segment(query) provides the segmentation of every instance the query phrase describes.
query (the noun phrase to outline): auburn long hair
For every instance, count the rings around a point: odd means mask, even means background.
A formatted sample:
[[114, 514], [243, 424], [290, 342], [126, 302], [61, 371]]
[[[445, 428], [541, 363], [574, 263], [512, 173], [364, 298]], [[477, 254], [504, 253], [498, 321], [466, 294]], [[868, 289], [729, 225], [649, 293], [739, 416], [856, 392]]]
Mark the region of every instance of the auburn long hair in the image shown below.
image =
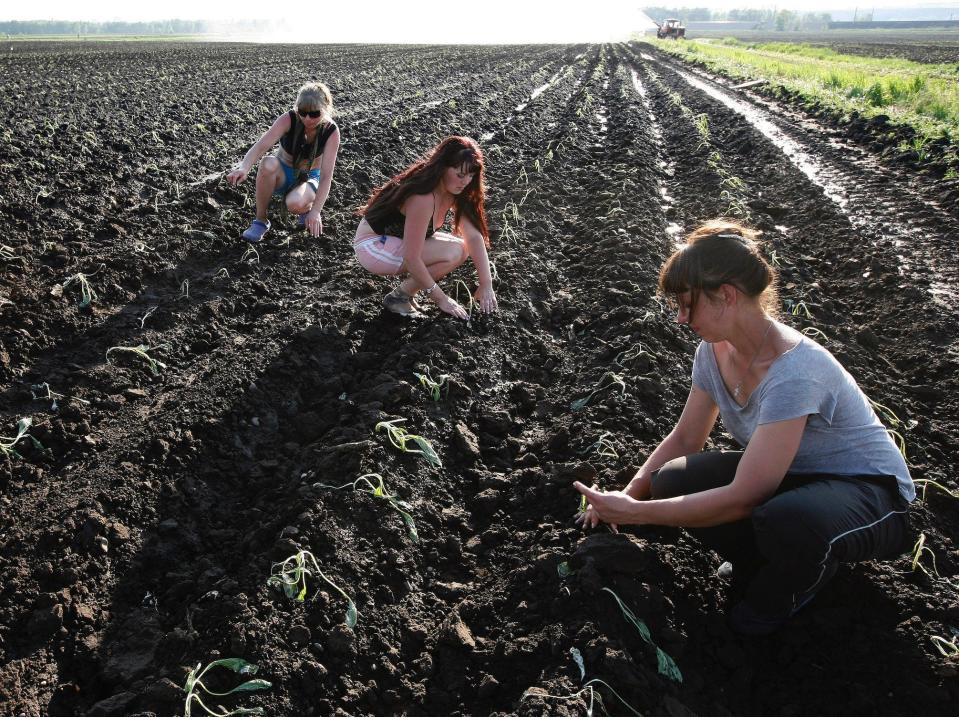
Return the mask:
[[450, 167], [458, 168], [464, 166], [476, 175], [459, 195], [454, 195], [454, 230], [458, 230], [462, 219], [467, 218], [479, 231], [489, 247], [489, 232], [485, 209], [486, 191], [484, 169], [484, 156], [478, 144], [470, 137], [452, 136], [446, 138], [421, 158], [375, 190], [366, 204], [357, 211], [371, 224], [380, 224], [383, 219], [413, 194], [429, 194], [439, 184], [446, 169]]

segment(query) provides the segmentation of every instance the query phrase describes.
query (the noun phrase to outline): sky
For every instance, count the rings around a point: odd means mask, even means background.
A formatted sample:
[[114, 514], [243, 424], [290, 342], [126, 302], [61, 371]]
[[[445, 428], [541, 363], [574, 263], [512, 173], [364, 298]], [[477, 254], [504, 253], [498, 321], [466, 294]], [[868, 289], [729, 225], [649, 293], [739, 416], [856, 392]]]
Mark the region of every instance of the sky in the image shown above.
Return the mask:
[[378, 1], [296, 2], [269, 3], [247, 0], [166, 0], [154, 3], [119, 0], [92, 0], [82, 3], [71, 0], [45, 0], [41, 3], [7, 0], [0, 12], [0, 20], [27, 20], [144, 21], [173, 18], [194, 20], [221, 21], [273, 19], [275, 27], [271, 35], [255, 38], [263, 41], [370, 42], [382, 41], [426, 43], [553, 42], [598, 42], [625, 39], [632, 32], [644, 29], [644, 17], [638, 9], [644, 5], [703, 7], [722, 9], [751, 7], [789, 9], [805, 12], [821, 12], [858, 7], [863, 10], [891, 7], [959, 6], [959, 0], [778, 0], [681, 0], [670, 2], [663, 0], [486, 0], [470, 3], [441, 0]]

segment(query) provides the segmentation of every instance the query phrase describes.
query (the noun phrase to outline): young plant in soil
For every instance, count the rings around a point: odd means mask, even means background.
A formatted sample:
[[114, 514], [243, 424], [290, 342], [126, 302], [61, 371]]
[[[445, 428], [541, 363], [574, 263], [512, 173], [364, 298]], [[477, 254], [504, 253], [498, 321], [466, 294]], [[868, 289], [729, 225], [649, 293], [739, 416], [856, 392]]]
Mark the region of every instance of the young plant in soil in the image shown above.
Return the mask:
[[33, 384], [30, 389], [33, 400], [50, 400], [51, 404], [50, 411], [57, 411], [59, 407], [57, 401], [60, 399], [72, 400], [85, 405], [89, 405], [90, 401], [74, 397], [67, 396], [52, 391], [48, 383], [45, 382], [40, 384]]
[[959, 632], [953, 636], [952, 640], [948, 640], [942, 636], [936, 635], [931, 636], [930, 640], [939, 652], [945, 657], [954, 657], [959, 656], [959, 644], [956, 643], [959, 641]]
[[954, 491], [939, 483], [930, 479], [915, 479], [913, 482], [917, 487], [921, 485], [922, 489], [921, 500], [926, 501], [926, 491], [930, 485], [935, 487], [942, 491], [951, 497], [955, 498], [959, 498], [959, 491]]
[[32, 419], [28, 417], [19, 420], [17, 426], [18, 431], [16, 436], [11, 438], [0, 436], [0, 454], [9, 461], [13, 458], [17, 458], [22, 459], [21, 454], [16, 451], [15, 447], [20, 441], [25, 439], [30, 441], [38, 450], [45, 451], [44, 446], [35, 438], [28, 433], [32, 423]]
[[106, 352], [106, 359], [107, 363], [113, 365], [109, 358], [111, 353], [115, 351], [131, 353], [147, 361], [150, 371], [154, 376], [159, 375], [161, 369], [167, 368], [166, 364], [156, 359], [149, 355], [149, 351], [162, 350], [169, 347], [165, 345], [161, 345], [153, 347], [142, 344], [134, 347], [116, 346], [109, 348]]
[[414, 372], [414, 376], [418, 379], [420, 383], [429, 393], [432, 400], [436, 402], [439, 401], [445, 387], [448, 396], [449, 386], [447, 382], [449, 374], [442, 374], [434, 381], [428, 368], [424, 374]]
[[103, 267], [102, 265], [96, 271], [90, 274], [78, 273], [71, 276], [66, 279], [61, 286], [62, 290], [66, 290], [70, 285], [76, 282], [80, 288], [81, 298], [79, 306], [82, 308], [89, 306], [93, 301], [99, 298], [90, 284], [89, 279], [98, 273]]
[[613, 596], [627, 621], [636, 628], [643, 640], [653, 647], [656, 651], [657, 656], [659, 673], [679, 683], [683, 681], [682, 675], [674, 660], [655, 644], [652, 639], [648, 628], [642, 620], [638, 619], [631, 610], [611, 588], [604, 587], [603, 591], [607, 592]]
[[183, 689], [187, 694], [184, 706], [184, 717], [191, 717], [194, 703], [203, 709], [205, 713], [217, 717], [229, 717], [233, 715], [259, 715], [266, 714], [262, 708], [240, 708], [228, 711], [221, 706], [215, 711], [206, 706], [200, 698], [198, 689], [212, 696], [219, 697], [242, 692], [251, 692], [271, 688], [272, 684], [268, 681], [261, 679], [255, 679], [249, 680], [226, 692], [219, 693], [211, 691], [203, 684], [202, 679], [207, 672], [213, 668], [218, 667], [229, 669], [240, 675], [252, 675], [257, 672], [258, 667], [239, 658], [226, 658], [211, 662], [201, 670], [201, 662], [190, 671]]
[[595, 389], [583, 398], [572, 401], [570, 405], [571, 410], [576, 411], [582, 410], [589, 404], [593, 397], [606, 390], [618, 385], [621, 395], [625, 395], [626, 385], [622, 376], [613, 372], [606, 372], [600, 379]]
[[[322, 572], [314, 555], [309, 551], [300, 551], [281, 562], [273, 565], [272, 574], [267, 581], [268, 585], [282, 588], [286, 596], [301, 602], [305, 600], [307, 593], [306, 576], [318, 576], [339, 593], [348, 602], [345, 623], [350, 630], [357, 624], [358, 614], [355, 604], [345, 591], [335, 584]], [[312, 563], [312, 570], [308, 565]]]
[[584, 682], [586, 673], [583, 659], [579, 650], [574, 647], [570, 649], [570, 654], [579, 669], [583, 688], [572, 695], [552, 695], [541, 689], [533, 687], [526, 690], [521, 697], [521, 700], [533, 697], [570, 701], [582, 699], [583, 695], [588, 694], [587, 717], [593, 717], [594, 711], [594, 705], [598, 705], [604, 715], [610, 716], [606, 709], [601, 696], [592, 685], [596, 684], [604, 686], [636, 717], [645, 717], [624, 700], [609, 684], [597, 677]]
[[590, 454], [595, 452], [598, 456], [610, 458], [620, 458], [610, 438], [614, 435], [610, 432], [603, 432], [594, 443], [580, 451], [581, 454]]
[[[377, 423], [374, 428], [374, 432], [385, 430], [392, 445], [403, 452], [421, 455], [427, 462], [436, 467], [442, 467], [442, 462], [429, 442], [421, 436], [408, 433], [403, 427], [396, 425], [407, 420], [401, 418]], [[407, 447], [407, 443], [412, 443], [420, 447], [416, 449]]]
[[[372, 497], [384, 500], [400, 514], [411, 538], [414, 542], [418, 542], [418, 533], [410, 512], [412, 508], [409, 504], [388, 493], [385, 488], [383, 476], [374, 473], [361, 476], [354, 481], [340, 486], [335, 486], [319, 483], [313, 485], [336, 490], [341, 490], [350, 487], [357, 490], [357, 485], [364, 483], [368, 488], [359, 490], [369, 493]], [[369, 478], [377, 478], [378, 485], [374, 486]]]

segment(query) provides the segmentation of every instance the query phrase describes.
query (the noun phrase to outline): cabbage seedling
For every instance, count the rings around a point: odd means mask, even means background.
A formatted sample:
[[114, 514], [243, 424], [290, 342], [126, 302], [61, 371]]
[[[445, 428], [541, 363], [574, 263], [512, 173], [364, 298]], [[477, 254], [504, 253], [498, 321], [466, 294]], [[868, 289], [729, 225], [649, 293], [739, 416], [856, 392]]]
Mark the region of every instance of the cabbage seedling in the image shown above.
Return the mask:
[[[391, 444], [403, 452], [422, 455], [427, 462], [436, 467], [442, 467], [442, 462], [429, 442], [421, 436], [409, 433], [402, 427], [395, 425], [406, 420], [401, 418], [390, 421], [383, 421], [375, 424], [374, 431], [378, 432], [381, 428], [386, 431]], [[420, 448], [414, 449], [406, 447], [410, 441]]]
[[414, 376], [419, 380], [422, 386], [428, 390], [433, 401], [439, 401], [441, 397], [444, 387], [447, 393], [449, 387], [447, 381], [450, 375], [444, 374], [437, 377], [437, 380], [433, 380], [428, 369], [425, 374], [414, 372]]
[[191, 717], [193, 704], [197, 704], [208, 714], [217, 717], [228, 717], [232, 715], [261, 715], [266, 714], [262, 708], [239, 708], [228, 712], [221, 706], [216, 712], [207, 707], [202, 701], [199, 695], [198, 689], [212, 696], [221, 697], [240, 692], [250, 692], [271, 688], [272, 684], [268, 681], [261, 679], [255, 679], [249, 680], [226, 692], [219, 693], [209, 690], [202, 682], [203, 676], [211, 669], [217, 667], [227, 668], [240, 675], [254, 675], [259, 667], [240, 658], [226, 658], [211, 662], [201, 670], [201, 662], [190, 671], [183, 689], [187, 694], [184, 707], [184, 717]]
[[[281, 587], [287, 596], [301, 602], [305, 600], [307, 592], [306, 576], [314, 574], [322, 579], [339, 593], [348, 602], [345, 623], [351, 630], [356, 624], [358, 619], [358, 612], [352, 599], [338, 586], [334, 583], [322, 572], [314, 555], [309, 551], [300, 551], [281, 562], [274, 564], [271, 576], [267, 582], [270, 586]], [[307, 560], [312, 564], [312, 571], [308, 565]]]
[[653, 647], [656, 651], [657, 656], [659, 673], [677, 682], [683, 682], [682, 674], [672, 658], [656, 645], [652, 639], [648, 628], [642, 620], [638, 619], [628, 606], [624, 603], [614, 591], [604, 586], [603, 590], [613, 596], [620, 608], [626, 620], [636, 628], [643, 640]]
[[109, 357], [111, 352], [117, 351], [122, 352], [128, 352], [140, 357], [147, 361], [151, 372], [154, 376], [159, 375], [161, 369], [167, 368], [167, 365], [149, 355], [150, 351], [168, 348], [165, 344], [153, 347], [142, 344], [135, 347], [117, 346], [109, 348], [106, 352], [106, 357], [107, 363], [112, 364]]
[[631, 363], [641, 357], [645, 357], [650, 360], [655, 359], [655, 355], [647, 350], [644, 344], [640, 342], [633, 346], [619, 353], [614, 359], [614, 364], [619, 367], [625, 369], [627, 363]]
[[545, 699], [555, 699], [567, 701], [578, 700], [585, 694], [589, 694], [589, 702], [587, 706], [587, 717], [593, 717], [594, 704], [598, 704], [604, 715], [609, 715], [602, 700], [602, 696], [595, 691], [594, 684], [604, 685], [630, 712], [638, 717], [644, 716], [628, 703], [606, 682], [598, 678], [594, 678], [584, 682], [586, 672], [584, 663], [580, 651], [574, 647], [570, 649], [570, 654], [580, 672], [583, 688], [572, 695], [552, 695], [539, 688], [528, 688], [521, 697], [521, 700], [530, 697], [539, 697]]
[[103, 265], [91, 274], [78, 273], [69, 277], [63, 282], [62, 287], [64, 290], [73, 283], [76, 282], [79, 286], [81, 294], [81, 300], [79, 306], [82, 308], [89, 306], [95, 300], [99, 298], [89, 283], [90, 278], [100, 271]]
[[613, 372], [607, 372], [600, 378], [596, 388], [585, 397], [571, 402], [570, 406], [571, 410], [576, 411], [582, 410], [589, 404], [593, 397], [602, 392], [615, 386], [619, 387], [621, 395], [625, 395], [626, 385], [622, 376]]
[[[383, 476], [374, 473], [361, 476], [354, 481], [340, 486], [335, 486], [319, 483], [313, 485], [338, 491], [350, 487], [357, 489], [358, 484], [365, 483], [368, 489], [360, 489], [376, 498], [386, 500], [392, 508], [400, 514], [411, 538], [414, 542], [418, 541], [418, 534], [410, 512], [412, 508], [409, 504], [386, 491]], [[374, 487], [369, 478], [376, 478], [379, 484]]]
[[926, 501], [926, 490], [931, 485], [941, 490], [951, 497], [955, 498], [959, 498], [959, 491], [954, 491], [939, 483], [930, 479], [916, 479], [913, 481], [916, 486], [922, 485], [922, 500]]
[[8, 461], [13, 457], [22, 459], [20, 453], [15, 450], [15, 446], [22, 440], [27, 439], [37, 448], [42, 451], [47, 449], [35, 438], [28, 433], [32, 423], [32, 419], [28, 417], [19, 420], [17, 426], [18, 431], [16, 436], [11, 438], [0, 436], [0, 452]]
[[595, 451], [599, 456], [614, 458], [619, 457], [614, 445], [609, 439], [613, 434], [609, 432], [603, 432], [595, 442], [581, 451], [580, 454], [587, 454]]
[[824, 341], [828, 340], [828, 336], [823, 332], [819, 329], [815, 327], [805, 327], [802, 331], [803, 334], [810, 337], [820, 339]]

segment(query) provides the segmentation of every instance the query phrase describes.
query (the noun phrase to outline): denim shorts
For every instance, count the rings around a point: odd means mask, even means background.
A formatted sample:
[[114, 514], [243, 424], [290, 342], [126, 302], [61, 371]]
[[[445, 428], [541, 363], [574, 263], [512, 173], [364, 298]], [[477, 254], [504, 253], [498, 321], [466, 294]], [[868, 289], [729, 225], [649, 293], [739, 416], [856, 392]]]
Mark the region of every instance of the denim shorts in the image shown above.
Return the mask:
[[[273, 196], [280, 197], [284, 197], [296, 186], [300, 183], [299, 178], [300, 174], [292, 167], [288, 165], [281, 160], [280, 163], [284, 173], [284, 182], [282, 186], [274, 191]], [[306, 176], [304, 172], [302, 176]]]

